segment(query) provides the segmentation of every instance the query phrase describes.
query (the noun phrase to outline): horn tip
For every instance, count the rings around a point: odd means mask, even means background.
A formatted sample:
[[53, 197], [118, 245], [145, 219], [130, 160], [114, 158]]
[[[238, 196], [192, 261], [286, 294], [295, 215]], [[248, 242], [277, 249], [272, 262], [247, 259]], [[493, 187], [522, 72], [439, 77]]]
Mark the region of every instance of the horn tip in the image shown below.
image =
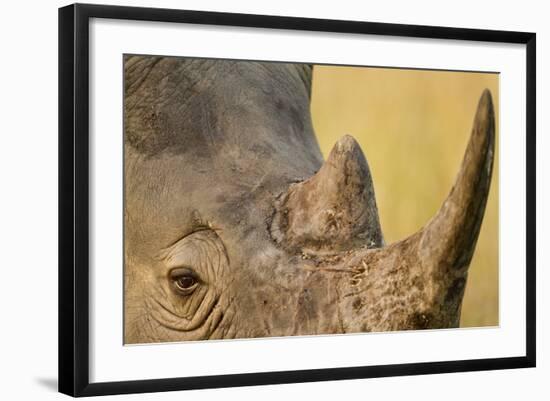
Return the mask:
[[343, 136], [336, 142], [335, 149], [340, 152], [348, 152], [353, 151], [358, 148], [360, 148], [360, 146], [354, 137], [348, 134], [347, 134]]
[[482, 93], [478, 104], [478, 108], [479, 112], [490, 115], [494, 114], [494, 109], [491, 91], [490, 90], [486, 88]]
[[480, 98], [478, 103], [477, 110], [474, 121], [474, 130], [480, 134], [488, 135], [490, 137], [494, 136], [495, 124], [495, 114], [493, 102], [491, 93], [489, 89], [485, 89], [482, 94]]
[[354, 137], [346, 134], [339, 139], [334, 146], [321, 170], [325, 172], [333, 171], [340, 171], [338, 175], [342, 182], [347, 182], [349, 176], [354, 176], [361, 177], [360, 180], [365, 179], [370, 180], [370, 172], [367, 161], [360, 145]]
[[492, 94], [490, 90], [491, 89], [485, 88], [482, 93], [481, 98], [483, 103], [486, 103], [492, 106]]

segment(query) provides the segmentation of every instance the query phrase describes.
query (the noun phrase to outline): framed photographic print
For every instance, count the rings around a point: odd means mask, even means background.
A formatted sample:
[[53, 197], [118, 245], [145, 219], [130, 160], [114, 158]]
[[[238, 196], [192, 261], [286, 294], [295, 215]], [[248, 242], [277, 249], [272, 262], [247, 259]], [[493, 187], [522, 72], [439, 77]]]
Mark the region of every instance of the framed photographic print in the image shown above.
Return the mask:
[[77, 4], [59, 9], [59, 391], [74, 396], [81, 396], [530, 367], [535, 366], [535, 34], [531, 33], [208, 12]]

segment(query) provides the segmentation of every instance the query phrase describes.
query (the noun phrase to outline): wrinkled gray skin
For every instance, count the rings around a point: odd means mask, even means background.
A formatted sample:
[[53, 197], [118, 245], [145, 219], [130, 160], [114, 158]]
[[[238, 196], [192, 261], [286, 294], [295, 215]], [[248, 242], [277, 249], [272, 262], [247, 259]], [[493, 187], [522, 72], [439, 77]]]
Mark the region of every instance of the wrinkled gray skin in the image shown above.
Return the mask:
[[125, 58], [125, 343], [134, 343], [358, 332], [453, 327], [458, 326], [467, 270], [473, 253], [485, 207], [490, 180], [494, 145], [494, 118], [491, 97], [487, 91], [482, 95], [468, 148], [456, 184], [438, 214], [421, 231], [404, 240], [387, 246], [383, 241], [369, 168], [361, 150], [352, 137], [342, 137], [324, 163], [312, 127], [309, 106], [312, 70], [308, 65], [129, 56]]

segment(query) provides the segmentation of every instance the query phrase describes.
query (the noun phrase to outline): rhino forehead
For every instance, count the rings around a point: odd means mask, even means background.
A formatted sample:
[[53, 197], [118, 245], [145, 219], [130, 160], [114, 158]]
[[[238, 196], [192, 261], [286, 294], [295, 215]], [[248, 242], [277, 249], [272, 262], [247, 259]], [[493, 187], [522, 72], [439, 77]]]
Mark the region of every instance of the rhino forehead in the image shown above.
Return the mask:
[[[302, 157], [318, 165], [321, 160], [318, 144], [313, 140], [309, 106], [309, 97], [311, 85], [311, 68], [306, 65], [215, 60], [204, 60], [163, 57], [127, 56], [125, 60], [125, 142], [138, 152], [153, 157], [165, 152], [173, 154], [190, 154], [194, 158], [213, 159], [219, 157], [220, 153], [234, 153], [249, 149], [257, 157], [280, 154], [299, 145], [311, 149]], [[278, 149], [286, 144], [289, 149]]]

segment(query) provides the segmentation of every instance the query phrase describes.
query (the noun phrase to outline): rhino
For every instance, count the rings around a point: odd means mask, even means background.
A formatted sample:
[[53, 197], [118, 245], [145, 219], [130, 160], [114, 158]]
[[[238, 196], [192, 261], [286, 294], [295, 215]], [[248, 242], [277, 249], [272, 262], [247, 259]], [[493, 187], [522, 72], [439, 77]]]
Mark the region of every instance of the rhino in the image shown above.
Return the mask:
[[455, 183], [439, 211], [421, 230], [402, 240], [386, 245], [380, 224], [372, 178], [366, 158], [356, 140], [347, 134], [338, 141], [324, 161], [312, 125], [310, 106], [313, 66], [305, 64], [126, 55], [124, 59], [124, 287], [124, 340], [127, 344], [183, 341], [451, 328], [458, 327], [467, 274], [482, 222], [491, 179], [495, 138], [495, 115], [490, 91], [481, 93], [469, 142]]

